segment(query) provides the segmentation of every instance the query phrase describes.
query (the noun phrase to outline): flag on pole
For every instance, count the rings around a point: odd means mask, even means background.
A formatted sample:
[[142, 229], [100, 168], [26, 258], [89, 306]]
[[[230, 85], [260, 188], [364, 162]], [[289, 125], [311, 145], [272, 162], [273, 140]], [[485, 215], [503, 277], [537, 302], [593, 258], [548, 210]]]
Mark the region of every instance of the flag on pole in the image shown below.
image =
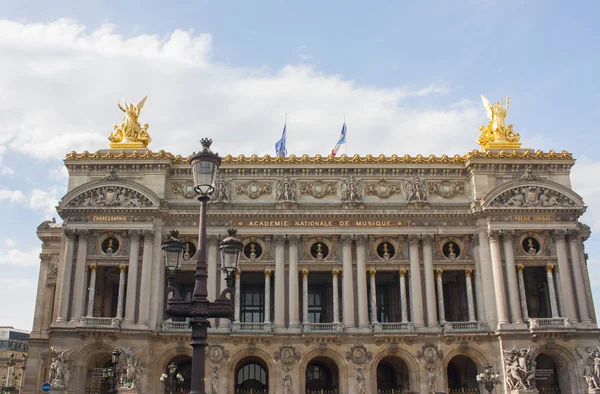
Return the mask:
[[347, 129], [345, 121], [344, 123], [341, 132], [339, 140], [336, 144], [332, 151], [332, 155], [335, 156], [337, 153], [341, 145], [346, 143], [346, 137]]
[[286, 131], [287, 121], [284, 125], [282, 136], [280, 140], [276, 142], [275, 147], [277, 157], [278, 156], [282, 155], [280, 156], [286, 157], [287, 153], [286, 144]]

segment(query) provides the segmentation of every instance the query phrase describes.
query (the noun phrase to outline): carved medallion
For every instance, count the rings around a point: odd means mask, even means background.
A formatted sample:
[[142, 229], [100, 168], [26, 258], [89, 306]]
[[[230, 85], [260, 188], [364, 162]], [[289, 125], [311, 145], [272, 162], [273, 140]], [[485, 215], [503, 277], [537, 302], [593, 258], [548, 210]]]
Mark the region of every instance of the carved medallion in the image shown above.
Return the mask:
[[275, 360], [281, 360], [281, 362], [286, 364], [290, 364], [297, 360], [301, 358], [300, 352], [296, 350], [293, 346], [289, 345], [285, 345], [280, 347], [278, 352], [275, 353]]
[[336, 184], [332, 182], [323, 182], [319, 180], [311, 183], [309, 182], [304, 182], [300, 183], [300, 193], [303, 195], [311, 195], [316, 198], [322, 198], [328, 195], [335, 195], [337, 191]]
[[362, 364], [372, 359], [372, 353], [363, 345], [355, 345], [351, 347], [350, 351], [346, 352], [345, 357], [348, 361], [352, 361], [356, 364]]
[[428, 184], [428, 192], [433, 195], [439, 195], [444, 198], [451, 198], [457, 195], [464, 194], [465, 187], [464, 183], [453, 183], [446, 181], [441, 181], [443, 182], [431, 183]]
[[227, 357], [229, 352], [225, 350], [223, 345], [210, 345], [207, 350], [208, 350], [208, 357], [211, 361], [215, 363], [219, 363], [223, 358]]
[[437, 345], [430, 343], [425, 343], [422, 347], [417, 353], [417, 359], [421, 360], [422, 359], [429, 363], [434, 363], [438, 359], [443, 358], [443, 351], [438, 349]]
[[381, 198], [387, 198], [394, 194], [400, 193], [401, 189], [400, 185], [396, 185], [388, 183], [382, 178], [378, 183], [374, 184], [369, 184], [365, 185], [365, 191], [364, 189], [366, 195], [375, 195]]
[[261, 195], [270, 194], [272, 193], [272, 185], [269, 183], [260, 183], [254, 180], [244, 185], [236, 185], [236, 194], [241, 195], [247, 195], [249, 198], [254, 199], [259, 198]]

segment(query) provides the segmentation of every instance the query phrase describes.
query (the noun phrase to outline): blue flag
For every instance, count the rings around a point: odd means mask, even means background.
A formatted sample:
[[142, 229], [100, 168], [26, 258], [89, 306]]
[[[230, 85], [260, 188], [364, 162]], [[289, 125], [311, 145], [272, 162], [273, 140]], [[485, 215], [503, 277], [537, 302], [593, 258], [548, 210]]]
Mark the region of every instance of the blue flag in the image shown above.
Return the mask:
[[276, 155], [286, 157], [287, 153], [286, 144], [286, 128], [287, 124], [284, 124], [284, 127], [281, 139], [277, 141], [275, 145]]

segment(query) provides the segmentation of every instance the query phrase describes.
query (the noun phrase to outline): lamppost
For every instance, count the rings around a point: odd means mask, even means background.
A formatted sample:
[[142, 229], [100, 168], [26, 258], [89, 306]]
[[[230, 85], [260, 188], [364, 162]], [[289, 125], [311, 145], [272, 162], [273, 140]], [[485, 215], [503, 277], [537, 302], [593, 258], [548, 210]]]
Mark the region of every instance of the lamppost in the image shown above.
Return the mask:
[[499, 380], [500, 375], [498, 373], [494, 373], [492, 366], [488, 364], [484, 368], [484, 372], [480, 373], [481, 374], [476, 375], [476, 381], [483, 385], [486, 390], [491, 393], [495, 386], [500, 383], [500, 378]]
[[160, 378], [160, 380], [165, 386], [166, 391], [170, 394], [177, 390], [179, 385], [184, 382], [183, 376], [179, 373], [177, 371], [178, 366], [173, 362], [168, 366], [169, 374], [163, 373]]
[[108, 394], [118, 394], [118, 388], [117, 388], [120, 378], [120, 372], [118, 368], [118, 363], [121, 353], [119, 349], [115, 348], [111, 354], [111, 361], [110, 366], [103, 368], [102, 373], [102, 383], [107, 386], [108, 390]]
[[9, 358], [6, 364], [8, 368], [7, 369], [7, 376], [2, 376], [2, 382], [1, 393], [14, 393], [18, 392], [17, 384], [20, 377], [15, 373], [14, 368], [16, 364], [16, 357], [14, 353], [10, 353]]
[[[198, 257], [194, 279], [195, 283], [191, 300], [187, 302], [182, 300], [175, 288], [175, 276], [183, 248], [179, 246], [182, 242], [173, 242], [170, 237], [163, 245], [166, 267], [169, 275], [170, 297], [167, 302], [167, 312], [168, 316], [189, 318], [192, 329], [191, 339], [192, 353], [191, 388], [190, 394], [205, 394], [205, 351], [207, 344], [207, 330], [210, 325], [209, 318], [223, 318], [232, 319], [234, 311], [232, 300], [226, 296], [232, 292], [234, 278], [233, 277], [238, 265], [243, 243], [235, 237], [235, 230], [229, 230], [229, 236], [222, 241], [220, 245], [222, 268], [226, 275], [226, 281], [227, 287], [215, 301], [211, 302], [207, 299], [207, 262], [206, 207], [215, 186], [216, 174], [221, 163], [221, 158], [210, 150], [211, 139], [203, 138], [201, 142], [202, 150], [189, 159], [194, 180], [194, 188], [200, 202], [198, 252]], [[176, 264], [174, 269], [173, 262]]]

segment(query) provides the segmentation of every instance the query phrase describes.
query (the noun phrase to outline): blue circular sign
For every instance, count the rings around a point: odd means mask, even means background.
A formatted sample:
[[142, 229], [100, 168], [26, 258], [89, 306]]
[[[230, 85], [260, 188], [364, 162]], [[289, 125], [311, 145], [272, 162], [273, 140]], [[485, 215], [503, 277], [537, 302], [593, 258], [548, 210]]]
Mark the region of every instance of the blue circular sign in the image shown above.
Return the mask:
[[52, 387], [50, 383], [46, 382], [44, 382], [41, 387], [41, 391], [44, 393], [49, 393]]

